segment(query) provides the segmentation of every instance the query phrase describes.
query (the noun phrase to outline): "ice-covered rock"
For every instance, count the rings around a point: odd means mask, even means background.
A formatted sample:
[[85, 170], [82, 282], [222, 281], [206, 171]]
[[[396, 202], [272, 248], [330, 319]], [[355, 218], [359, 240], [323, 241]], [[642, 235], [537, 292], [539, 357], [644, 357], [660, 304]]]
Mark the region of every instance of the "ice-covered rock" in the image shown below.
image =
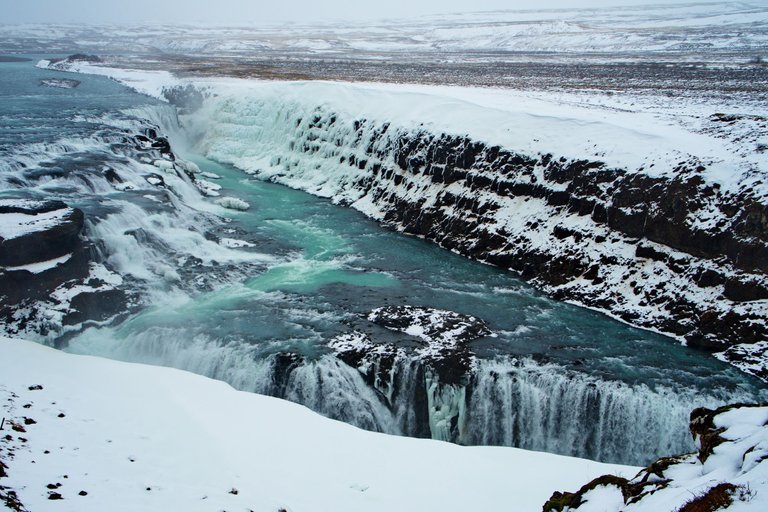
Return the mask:
[[72, 208], [59, 201], [44, 201], [5, 199], [0, 201], [0, 266], [17, 266], [56, 259], [77, 249], [81, 244], [80, 235], [84, 222], [83, 212], [76, 208]]
[[53, 79], [40, 79], [40, 85], [50, 87], [60, 88], [67, 89], [71, 89], [75, 88], [80, 85], [81, 81], [70, 79], [66, 79], [57, 78]]
[[398, 391], [396, 382], [397, 372], [407, 372], [417, 377], [410, 379], [416, 382], [417, 389], [412, 391], [417, 398], [415, 406], [424, 407], [423, 424], [416, 429], [423, 430], [432, 438], [449, 441], [460, 441], [463, 437], [466, 418], [467, 388], [476, 358], [465, 344], [475, 339], [493, 334], [483, 321], [475, 317], [433, 308], [410, 306], [388, 306], [372, 310], [366, 317], [368, 321], [418, 340], [416, 348], [389, 343], [376, 342], [363, 332], [355, 331], [337, 336], [330, 341], [329, 346], [341, 360], [359, 371], [369, 383], [387, 399], [387, 405], [393, 407], [393, 398]]
[[202, 194], [211, 197], [215, 197], [220, 195], [221, 186], [215, 183], [211, 182], [207, 180], [197, 179], [195, 182], [195, 184]]
[[698, 448], [697, 453], [661, 458], [630, 479], [609, 475], [598, 477], [574, 492], [555, 492], [543, 508], [544, 512], [590, 510], [640, 512], [716, 510], [765, 510], [768, 506], [768, 425], [768, 405], [737, 405], [723, 406], [715, 410], [700, 408], [691, 413], [690, 429]]
[[225, 208], [238, 211], [245, 211], [249, 209], [251, 204], [238, 198], [226, 196], [218, 199], [216, 201], [217, 204]]

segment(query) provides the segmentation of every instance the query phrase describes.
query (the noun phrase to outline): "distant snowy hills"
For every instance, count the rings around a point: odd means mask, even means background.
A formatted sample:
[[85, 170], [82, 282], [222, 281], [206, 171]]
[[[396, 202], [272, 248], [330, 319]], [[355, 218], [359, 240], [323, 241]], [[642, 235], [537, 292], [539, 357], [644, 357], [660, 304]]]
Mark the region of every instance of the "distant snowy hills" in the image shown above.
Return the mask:
[[65, 24], [53, 25], [0, 25], [0, 51], [9, 52], [51, 51], [56, 48], [66, 51], [129, 52], [261, 57], [279, 54], [311, 53], [320, 55], [401, 54], [491, 52], [538, 53], [556, 52], [636, 55], [640, 53], [692, 53], [698, 58], [728, 60], [726, 55], [738, 52], [765, 57], [768, 50], [768, 6], [763, 2], [719, 2], [676, 5], [631, 6], [608, 9], [577, 9], [506, 11], [454, 14], [373, 22], [329, 22], [306, 25], [246, 25], [234, 27], [216, 27], [189, 25], [87, 26]]

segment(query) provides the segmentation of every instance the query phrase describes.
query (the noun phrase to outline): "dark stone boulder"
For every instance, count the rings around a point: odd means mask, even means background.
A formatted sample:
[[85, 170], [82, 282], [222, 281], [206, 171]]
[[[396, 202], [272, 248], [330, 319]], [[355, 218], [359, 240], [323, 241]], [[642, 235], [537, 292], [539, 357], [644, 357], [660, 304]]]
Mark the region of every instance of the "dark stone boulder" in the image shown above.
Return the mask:
[[273, 378], [268, 395], [279, 397], [285, 397], [289, 382], [291, 373], [306, 362], [304, 357], [294, 352], [280, 352], [271, 357], [272, 372], [271, 373]]
[[123, 290], [117, 289], [100, 290], [83, 292], [71, 298], [70, 305], [71, 312], [64, 317], [63, 325], [74, 325], [89, 320], [102, 321], [126, 311], [127, 307], [128, 296]]
[[492, 332], [483, 321], [473, 316], [432, 308], [412, 306], [388, 306], [372, 310], [367, 317], [369, 321], [384, 327], [428, 340], [438, 341], [446, 345], [456, 345], [465, 343], [474, 339], [492, 334]]
[[755, 280], [751, 279], [740, 280], [736, 279], [731, 279], [725, 282], [724, 291], [724, 296], [729, 299], [736, 302], [744, 302], [768, 299], [768, 289], [761, 283]]
[[89, 264], [91, 257], [89, 248], [84, 246], [74, 251], [69, 259], [65, 262], [38, 273], [34, 273], [27, 270], [14, 270], [0, 269], [0, 310], [14, 307], [24, 300], [35, 300], [46, 299], [51, 292], [64, 283], [70, 281], [79, 281], [87, 278], [89, 271]]
[[15, 233], [6, 233], [6, 238], [0, 237], [0, 265], [14, 267], [55, 259], [72, 252], [82, 245], [80, 235], [84, 222], [83, 212], [58, 201], [3, 201], [0, 205], [0, 219], [7, 213], [7, 223], [18, 228]]

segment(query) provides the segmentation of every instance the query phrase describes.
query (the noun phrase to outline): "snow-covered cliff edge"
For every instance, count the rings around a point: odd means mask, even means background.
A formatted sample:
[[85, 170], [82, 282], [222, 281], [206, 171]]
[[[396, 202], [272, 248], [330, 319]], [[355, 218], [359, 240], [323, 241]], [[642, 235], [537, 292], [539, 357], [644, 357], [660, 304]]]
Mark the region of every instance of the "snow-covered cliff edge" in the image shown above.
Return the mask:
[[586, 460], [508, 448], [460, 447], [452, 444], [371, 433], [320, 416], [303, 407], [276, 399], [234, 390], [225, 384], [181, 371], [67, 354], [21, 340], [0, 339], [1, 409], [5, 419], [0, 442], [0, 510], [48, 510], [54, 502], [56, 510], [254, 510], [299, 512], [313, 510], [359, 511], [496, 509], [511, 506], [520, 511], [537, 511], [554, 489], [576, 487], [580, 481], [606, 472], [630, 477], [637, 468], [602, 464]]
[[698, 449], [696, 453], [662, 458], [654, 462], [630, 480], [607, 475], [598, 478], [584, 485], [576, 492], [556, 492], [543, 507], [543, 512], [582, 511], [593, 510], [634, 512], [672, 510], [687, 512], [706, 510], [764, 510], [768, 504], [768, 498], [763, 491], [768, 468], [768, 407], [756, 405], [730, 405], [713, 410], [695, 409], [691, 415], [690, 431], [696, 441]]

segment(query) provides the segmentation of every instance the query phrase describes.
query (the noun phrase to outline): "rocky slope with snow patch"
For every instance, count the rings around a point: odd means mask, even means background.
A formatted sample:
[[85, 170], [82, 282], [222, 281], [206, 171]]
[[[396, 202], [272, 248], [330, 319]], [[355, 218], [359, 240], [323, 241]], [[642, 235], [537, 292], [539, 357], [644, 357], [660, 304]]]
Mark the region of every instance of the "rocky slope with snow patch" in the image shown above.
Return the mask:
[[768, 476], [768, 405], [731, 405], [712, 410], [701, 408], [691, 412], [690, 429], [698, 448], [697, 453], [662, 458], [654, 462], [631, 479], [604, 475], [584, 485], [576, 492], [555, 492], [543, 508], [543, 512], [584, 511], [594, 510], [635, 512], [648, 511], [668, 511], [692, 512], [704, 510], [764, 510], [768, 505], [768, 497], [764, 492]]

